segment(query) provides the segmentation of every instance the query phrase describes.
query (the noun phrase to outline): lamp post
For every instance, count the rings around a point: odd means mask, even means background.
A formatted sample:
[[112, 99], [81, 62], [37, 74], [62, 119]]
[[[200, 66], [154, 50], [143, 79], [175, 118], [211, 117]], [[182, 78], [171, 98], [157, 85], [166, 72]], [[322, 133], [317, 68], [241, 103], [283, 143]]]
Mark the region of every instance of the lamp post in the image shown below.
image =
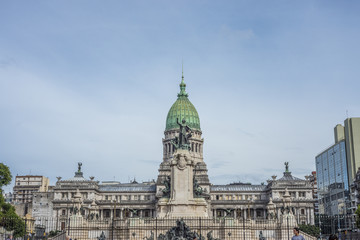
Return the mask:
[[248, 217], [251, 218], [250, 215], [250, 203], [252, 200], [251, 196], [248, 200]]
[[117, 203], [116, 199], [114, 200], [113, 201], [114, 205], [113, 214], [113, 219], [117, 218], [116, 217], [116, 201]]

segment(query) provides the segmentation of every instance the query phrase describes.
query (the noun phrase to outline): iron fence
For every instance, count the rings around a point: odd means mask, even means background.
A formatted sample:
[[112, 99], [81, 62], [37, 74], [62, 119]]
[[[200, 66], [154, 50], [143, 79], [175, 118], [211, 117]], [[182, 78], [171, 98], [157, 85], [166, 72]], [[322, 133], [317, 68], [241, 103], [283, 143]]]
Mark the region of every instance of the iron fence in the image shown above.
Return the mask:
[[320, 228], [321, 239], [327, 239], [332, 234], [336, 234], [340, 239], [345, 240], [351, 239], [349, 240], [360, 240], [360, 234], [359, 230], [356, 225], [356, 217], [353, 215], [337, 215], [333, 216], [323, 215], [317, 215], [315, 218], [315, 225]]
[[23, 240], [41, 240], [50, 239], [59, 233], [67, 235], [73, 240], [95, 240], [99, 239], [114, 240], [120, 239], [129, 240], [153, 240], [176, 239], [171, 237], [176, 235], [189, 236], [188, 240], [194, 236], [201, 240], [283, 240], [291, 240], [292, 235], [292, 230], [295, 225], [287, 218], [269, 220], [265, 219], [257, 220], [227, 217], [223, 218], [172, 218], [156, 218], [96, 219], [92, 220], [86, 219], [78, 215], [68, 217], [64, 216], [57, 218], [37, 218], [33, 220], [26, 220], [25, 224], [27, 233]]

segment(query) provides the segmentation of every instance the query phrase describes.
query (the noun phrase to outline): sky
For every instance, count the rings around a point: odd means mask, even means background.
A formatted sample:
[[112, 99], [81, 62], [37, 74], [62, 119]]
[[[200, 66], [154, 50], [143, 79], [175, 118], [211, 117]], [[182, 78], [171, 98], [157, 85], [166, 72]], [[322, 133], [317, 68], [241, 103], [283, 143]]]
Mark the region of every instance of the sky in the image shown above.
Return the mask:
[[[182, 61], [189, 98], [199, 113], [204, 142], [204, 160], [207, 165], [211, 184], [224, 184], [238, 181], [259, 184], [276, 175], [281, 178], [285, 162], [289, 162], [292, 175], [302, 178], [315, 170], [315, 156], [334, 143], [333, 128], [349, 117], [360, 117], [359, 89], [360, 63], [360, 1], [205, 1], [111, 1], [89, 0], [67, 1], [0, 1], [0, 161], [10, 167], [13, 176], [30, 174], [47, 176], [54, 185], [58, 175], [65, 179], [73, 176], [79, 162], [83, 162], [84, 177], [94, 176], [97, 181], [115, 180], [126, 183], [135, 178], [138, 182], [156, 179], [162, 158], [162, 144], [167, 113], [176, 99], [181, 79]], [[4, 191], [12, 191], [12, 183]]]

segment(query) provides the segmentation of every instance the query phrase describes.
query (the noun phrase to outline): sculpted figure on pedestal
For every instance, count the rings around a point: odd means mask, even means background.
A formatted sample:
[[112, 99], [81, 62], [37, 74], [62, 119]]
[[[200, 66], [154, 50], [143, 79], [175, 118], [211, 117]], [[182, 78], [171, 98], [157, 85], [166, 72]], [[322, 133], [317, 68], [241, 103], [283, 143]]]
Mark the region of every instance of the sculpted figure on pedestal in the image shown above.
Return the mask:
[[183, 118], [181, 123], [177, 117], [177, 123], [179, 126], [179, 136], [170, 141], [173, 146], [176, 148], [174, 149], [186, 149], [190, 150], [190, 144], [189, 140], [192, 136], [192, 129], [188, 126], [187, 126], [185, 118], [184, 120]]

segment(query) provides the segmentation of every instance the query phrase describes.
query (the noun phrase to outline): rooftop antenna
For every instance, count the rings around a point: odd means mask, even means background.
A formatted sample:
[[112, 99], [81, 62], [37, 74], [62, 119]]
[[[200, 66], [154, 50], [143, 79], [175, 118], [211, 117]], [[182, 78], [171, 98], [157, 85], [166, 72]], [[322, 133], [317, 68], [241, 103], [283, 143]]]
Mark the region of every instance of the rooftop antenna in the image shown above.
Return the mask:
[[346, 117], [349, 118], [348, 114], [348, 110], [346, 110]]

